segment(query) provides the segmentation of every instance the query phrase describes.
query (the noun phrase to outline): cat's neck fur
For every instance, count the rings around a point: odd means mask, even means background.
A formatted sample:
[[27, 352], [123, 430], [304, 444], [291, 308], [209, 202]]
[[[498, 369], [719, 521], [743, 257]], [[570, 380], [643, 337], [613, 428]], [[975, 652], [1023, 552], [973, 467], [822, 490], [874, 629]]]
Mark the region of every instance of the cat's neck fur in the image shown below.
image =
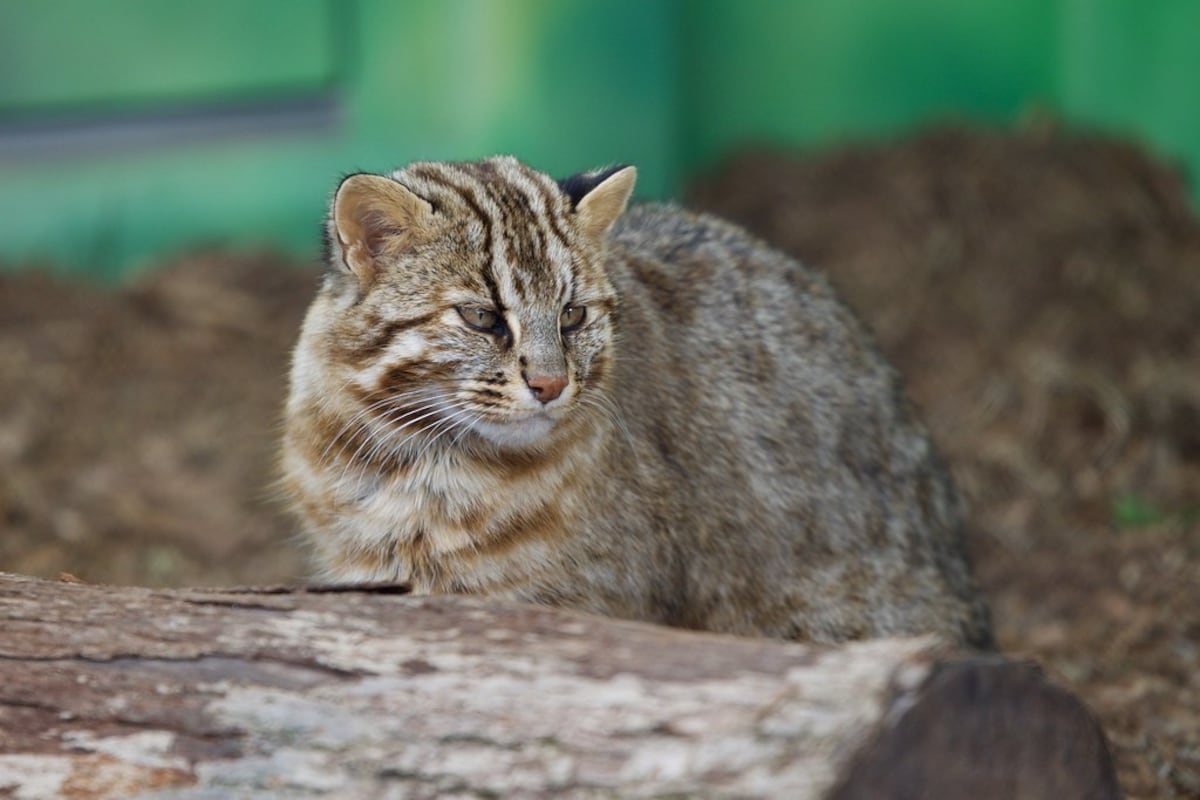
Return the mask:
[[[612, 417], [596, 407], [575, 415], [551, 437], [525, 447], [500, 447], [469, 431], [453, 429], [417, 434], [395, 449], [381, 449], [366, 436], [344, 438], [362, 410], [322, 394], [322, 387], [356, 378], [330, 374], [329, 366], [304, 345], [316, 337], [303, 337], [295, 357], [308, 381], [297, 384], [288, 410], [298, 434], [285, 441], [284, 458], [290, 473], [305, 475], [304, 480], [321, 498], [311, 506], [310, 516], [321, 514], [334, 535], [316, 540], [318, 561], [329, 578], [353, 582], [406, 582], [419, 592], [495, 591], [550, 566], [551, 556], [562, 544], [554, 534], [586, 504], [586, 481], [610, 456], [615, 443]], [[309, 317], [316, 325], [325, 315], [319, 307]]]

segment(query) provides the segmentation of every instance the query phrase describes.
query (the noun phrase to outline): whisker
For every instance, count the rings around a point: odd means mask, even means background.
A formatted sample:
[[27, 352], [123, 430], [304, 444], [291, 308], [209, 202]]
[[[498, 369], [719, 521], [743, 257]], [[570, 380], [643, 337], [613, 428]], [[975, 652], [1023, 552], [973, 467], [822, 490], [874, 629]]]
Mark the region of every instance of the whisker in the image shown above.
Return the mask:
[[[461, 401], [452, 399], [444, 402], [430, 412], [400, 425], [381, 440], [380, 446], [394, 450], [400, 450], [409, 441], [420, 435], [431, 436], [446, 423], [446, 419], [452, 418], [466, 409]], [[422, 420], [440, 413], [449, 412], [449, 416], [439, 420], [422, 430], [406, 431], [411, 427]], [[395, 438], [403, 434], [403, 438], [398, 444], [394, 443]]]
[[425, 418], [440, 412], [442, 408], [438, 406], [427, 405], [411, 411], [405, 416], [425, 412], [415, 419], [385, 430], [382, 436], [372, 437], [370, 446], [360, 462], [356, 453], [354, 458], [347, 466], [358, 463], [359, 467], [359, 477], [355, 487], [355, 496], [362, 496], [362, 483], [367, 478], [370, 471], [369, 465], [383, 452], [390, 451], [394, 457], [400, 448], [395, 445], [395, 440], [401, 436], [400, 447], [416, 434], [416, 430], [408, 433], [407, 428]]
[[603, 395], [589, 395], [579, 397], [581, 405], [595, 409], [605, 415], [622, 433], [631, 453], [636, 455], [636, 448], [633, 440], [633, 436], [614, 401]]
[[[332, 446], [342, 440], [340, 454], [344, 455], [346, 443], [343, 439], [353, 428], [355, 435], [365, 431], [371, 421], [368, 417], [373, 413], [386, 406], [394, 404], [398, 400], [421, 396], [436, 399], [440, 393], [436, 389], [429, 388], [418, 390], [413, 390], [402, 395], [382, 397], [369, 405], [361, 409], [348, 420], [331, 440], [321, 455], [318, 463], [324, 463]], [[384, 414], [385, 419], [389, 419], [390, 410]]]
[[467, 433], [471, 432], [475, 424], [484, 418], [484, 413], [480, 411], [475, 411], [471, 419], [464, 424], [462, 430], [456, 438], [452, 441], [451, 446], [453, 448], [458, 446], [462, 439]]
[[449, 423], [428, 442], [417, 455], [418, 460], [427, 452], [432, 448], [434, 444], [457, 426], [460, 418], [464, 415], [469, 416], [473, 413], [471, 409], [465, 407], [458, 410], [444, 421]]
[[[324, 463], [326, 458], [329, 454], [332, 447], [340, 441], [342, 442], [341, 448], [344, 453], [345, 443], [342, 438], [350, 432], [353, 427], [371, 413], [383, 405], [383, 401], [380, 401], [360, 410], [347, 421], [342, 426], [335, 435], [331, 437], [329, 442], [325, 449], [321, 454], [318, 460], [319, 463]], [[364, 426], [359, 425], [359, 431]]]
[[436, 399], [434, 403], [428, 403], [405, 412], [395, 419], [388, 417], [388, 421], [393, 424], [414, 415], [419, 415], [402, 423], [393, 430], [384, 432], [383, 437], [366, 436], [344, 465], [339, 481], [344, 480], [351, 466], [359, 464], [359, 459], [364, 447], [370, 446], [369, 453], [375, 453], [381, 437], [386, 443], [409, 427], [443, 410], [447, 402]]
[[[361, 496], [362, 484], [370, 471], [368, 466], [381, 452], [389, 451], [394, 458], [407, 447], [408, 443], [420, 435], [428, 436], [432, 433], [449, 424], [446, 419], [439, 420], [426, 430], [406, 430], [421, 420], [439, 413], [450, 412], [449, 420], [465, 411], [459, 402], [445, 402], [433, 410], [388, 431], [382, 437], [376, 437], [362, 462], [357, 464], [359, 468], [359, 477], [355, 487], [355, 496]], [[343, 472], [343, 479], [350, 466], [355, 465], [357, 461], [357, 456], [355, 461], [349, 462]], [[420, 457], [419, 453], [411, 459], [414, 463]]]
[[[399, 399], [406, 399], [405, 396], [387, 396], [381, 398], [361, 409], [348, 420], [330, 440], [329, 444], [319, 457], [319, 462], [323, 462], [334, 444], [347, 434], [355, 424], [375, 411]], [[436, 390], [430, 388], [418, 390], [413, 390], [405, 395], [415, 396], [419, 393], [424, 394], [436, 394]]]

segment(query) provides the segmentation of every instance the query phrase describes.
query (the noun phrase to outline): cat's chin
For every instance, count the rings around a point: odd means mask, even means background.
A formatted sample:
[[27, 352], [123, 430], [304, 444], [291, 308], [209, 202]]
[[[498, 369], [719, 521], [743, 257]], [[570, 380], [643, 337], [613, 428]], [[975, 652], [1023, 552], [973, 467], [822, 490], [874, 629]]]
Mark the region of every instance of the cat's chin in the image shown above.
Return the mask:
[[545, 414], [537, 414], [525, 418], [504, 422], [477, 421], [472, 424], [472, 430], [482, 438], [495, 445], [507, 448], [520, 448], [545, 444], [556, 424], [556, 420]]

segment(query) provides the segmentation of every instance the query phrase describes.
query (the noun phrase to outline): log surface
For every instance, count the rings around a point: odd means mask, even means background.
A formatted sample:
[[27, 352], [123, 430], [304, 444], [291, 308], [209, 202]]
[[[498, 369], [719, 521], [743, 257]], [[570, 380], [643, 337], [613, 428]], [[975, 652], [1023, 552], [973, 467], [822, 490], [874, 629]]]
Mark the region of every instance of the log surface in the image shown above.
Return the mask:
[[1103, 736], [1081, 704], [1028, 665], [993, 657], [956, 656], [931, 639], [891, 639], [829, 647], [709, 635], [468, 597], [414, 597], [385, 592], [264, 589], [148, 590], [44, 581], [0, 573], [0, 798], [207, 798], [636, 797], [681, 796], [822, 798], [886, 797], [1117, 797]]

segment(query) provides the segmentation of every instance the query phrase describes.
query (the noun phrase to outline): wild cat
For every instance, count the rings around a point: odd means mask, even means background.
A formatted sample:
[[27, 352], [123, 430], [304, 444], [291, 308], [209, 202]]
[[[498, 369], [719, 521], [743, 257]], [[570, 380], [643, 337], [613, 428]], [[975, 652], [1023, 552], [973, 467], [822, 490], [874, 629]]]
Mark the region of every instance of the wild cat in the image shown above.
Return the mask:
[[705, 630], [816, 641], [928, 632], [979, 646], [990, 642], [988, 613], [974, 586], [963, 546], [963, 515], [953, 485], [903, 395], [896, 375], [822, 277], [724, 221], [663, 205], [626, 208], [637, 177], [634, 167], [604, 169], [558, 182], [509, 156], [468, 163], [417, 162], [388, 175], [355, 174], [339, 184], [328, 221], [329, 268], [295, 346], [282, 452], [284, 479], [323, 578], [346, 582], [403, 582], [419, 593], [474, 593]]

